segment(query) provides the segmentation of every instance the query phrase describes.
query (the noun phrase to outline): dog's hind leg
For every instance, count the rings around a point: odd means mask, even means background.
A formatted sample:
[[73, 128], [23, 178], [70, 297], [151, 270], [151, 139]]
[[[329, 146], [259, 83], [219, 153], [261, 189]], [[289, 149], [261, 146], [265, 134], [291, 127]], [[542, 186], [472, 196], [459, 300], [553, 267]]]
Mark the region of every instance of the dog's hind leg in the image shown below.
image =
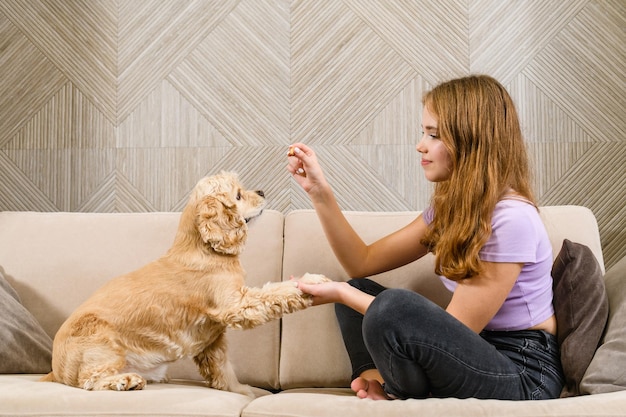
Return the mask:
[[[95, 346], [87, 349], [83, 353], [83, 362], [80, 367], [78, 378], [78, 386], [87, 390], [111, 390], [120, 391], [139, 390], [143, 389], [146, 384], [146, 380], [139, 374], [132, 372], [125, 372], [126, 360], [123, 354], [110, 346]], [[90, 363], [98, 365], [89, 367]]]
[[216, 341], [207, 347], [193, 358], [198, 368], [200, 373], [209, 387], [238, 393], [252, 397], [255, 397], [249, 386], [239, 382], [230, 362], [227, 357], [226, 335], [222, 333]]

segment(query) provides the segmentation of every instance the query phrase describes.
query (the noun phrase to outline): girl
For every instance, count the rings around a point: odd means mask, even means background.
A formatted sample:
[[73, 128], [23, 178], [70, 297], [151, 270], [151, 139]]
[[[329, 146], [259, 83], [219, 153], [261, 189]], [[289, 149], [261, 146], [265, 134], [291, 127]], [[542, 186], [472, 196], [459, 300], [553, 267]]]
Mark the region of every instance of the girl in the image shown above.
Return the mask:
[[[352, 280], [315, 285], [297, 284], [301, 290], [313, 296], [314, 304], [335, 303], [337, 316], [353, 370], [352, 388], [359, 397], [377, 399], [441, 397], [509, 399], [513, 400], [557, 398], [563, 383], [552, 300], [551, 247], [530, 188], [528, 163], [518, 118], [512, 99], [502, 85], [489, 76], [469, 76], [439, 84], [423, 98], [422, 137], [417, 146], [426, 178], [435, 184], [431, 205], [410, 224], [370, 245], [365, 244], [345, 219], [324, 176], [313, 149], [301, 143], [293, 144], [288, 169], [310, 197], [333, 251]], [[390, 270], [414, 261], [429, 252], [435, 254], [435, 271], [453, 295], [445, 310], [416, 293], [401, 289], [387, 289], [364, 277]]]

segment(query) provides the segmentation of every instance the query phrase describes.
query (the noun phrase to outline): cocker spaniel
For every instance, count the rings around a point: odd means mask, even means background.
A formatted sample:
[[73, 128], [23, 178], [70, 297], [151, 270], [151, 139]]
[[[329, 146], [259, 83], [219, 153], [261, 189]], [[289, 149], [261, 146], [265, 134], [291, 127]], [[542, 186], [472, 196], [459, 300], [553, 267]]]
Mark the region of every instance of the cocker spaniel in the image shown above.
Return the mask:
[[[52, 372], [42, 379], [90, 390], [140, 390], [148, 382], [165, 382], [167, 365], [186, 356], [193, 358], [209, 387], [251, 395], [250, 387], [239, 382], [228, 360], [225, 332], [227, 327], [249, 329], [311, 305], [311, 299], [297, 288], [294, 282], [269, 283], [260, 288], [245, 286], [245, 273], [239, 259], [247, 237], [247, 221], [261, 214], [265, 204], [264, 192], [243, 189], [234, 173], [222, 173], [201, 179], [196, 185], [182, 214], [173, 245], [164, 256], [137, 270], [113, 279], [97, 291], [70, 315], [55, 335], [53, 347]], [[302, 280], [309, 282], [321, 282], [328, 279], [320, 275], [306, 273]]]

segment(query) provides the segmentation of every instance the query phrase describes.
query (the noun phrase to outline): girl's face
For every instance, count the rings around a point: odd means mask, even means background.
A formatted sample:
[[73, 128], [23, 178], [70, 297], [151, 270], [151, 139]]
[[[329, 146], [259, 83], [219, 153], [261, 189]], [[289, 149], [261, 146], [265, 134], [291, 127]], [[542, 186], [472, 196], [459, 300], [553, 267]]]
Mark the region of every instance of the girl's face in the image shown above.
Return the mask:
[[422, 155], [421, 164], [425, 174], [426, 179], [432, 182], [438, 182], [450, 179], [452, 168], [452, 163], [449, 152], [440, 139], [437, 126], [438, 120], [433, 114], [428, 111], [427, 106], [424, 106], [422, 120], [422, 128], [423, 134], [421, 140], [417, 143], [416, 150]]

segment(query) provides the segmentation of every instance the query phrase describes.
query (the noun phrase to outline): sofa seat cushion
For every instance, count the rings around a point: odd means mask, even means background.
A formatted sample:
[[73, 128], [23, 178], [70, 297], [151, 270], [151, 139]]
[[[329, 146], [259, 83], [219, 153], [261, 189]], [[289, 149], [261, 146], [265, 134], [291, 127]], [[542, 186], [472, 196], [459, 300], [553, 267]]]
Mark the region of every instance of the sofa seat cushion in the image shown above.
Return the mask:
[[25, 373], [48, 373], [51, 369], [52, 341], [31, 313], [23, 306], [17, 293], [6, 279], [0, 266], [0, 374]]
[[581, 382], [581, 390], [583, 394], [595, 394], [622, 390], [626, 390], [626, 265], [626, 256], [606, 272], [604, 279], [609, 301], [609, 317], [602, 343], [596, 352]]
[[[80, 416], [151, 416], [155, 417], [182, 416], [239, 417], [242, 411], [253, 399], [243, 395], [211, 389], [198, 382], [185, 382], [162, 384], [148, 384], [143, 390], [123, 392], [111, 391], [87, 391], [57, 383], [43, 382], [37, 381], [40, 376], [30, 375], [1, 375], [0, 380], [0, 415], [21, 416], [61, 416], [65, 415]], [[266, 391], [257, 389], [254, 394], [260, 396], [270, 394]]]
[[325, 417], [330, 416], [353, 417], [396, 417], [419, 416], [439, 417], [458, 416], [498, 416], [517, 417], [540, 416], [583, 416], [587, 417], [602, 416], [622, 416], [626, 405], [626, 392], [573, 397], [553, 400], [525, 401], [518, 401], [463, 399], [450, 398], [442, 399], [435, 398], [388, 401], [376, 401], [359, 399], [347, 389], [322, 389], [297, 389], [285, 391], [278, 394], [257, 398], [244, 409], [241, 417], [274, 417], [278, 416], [301, 417]]

